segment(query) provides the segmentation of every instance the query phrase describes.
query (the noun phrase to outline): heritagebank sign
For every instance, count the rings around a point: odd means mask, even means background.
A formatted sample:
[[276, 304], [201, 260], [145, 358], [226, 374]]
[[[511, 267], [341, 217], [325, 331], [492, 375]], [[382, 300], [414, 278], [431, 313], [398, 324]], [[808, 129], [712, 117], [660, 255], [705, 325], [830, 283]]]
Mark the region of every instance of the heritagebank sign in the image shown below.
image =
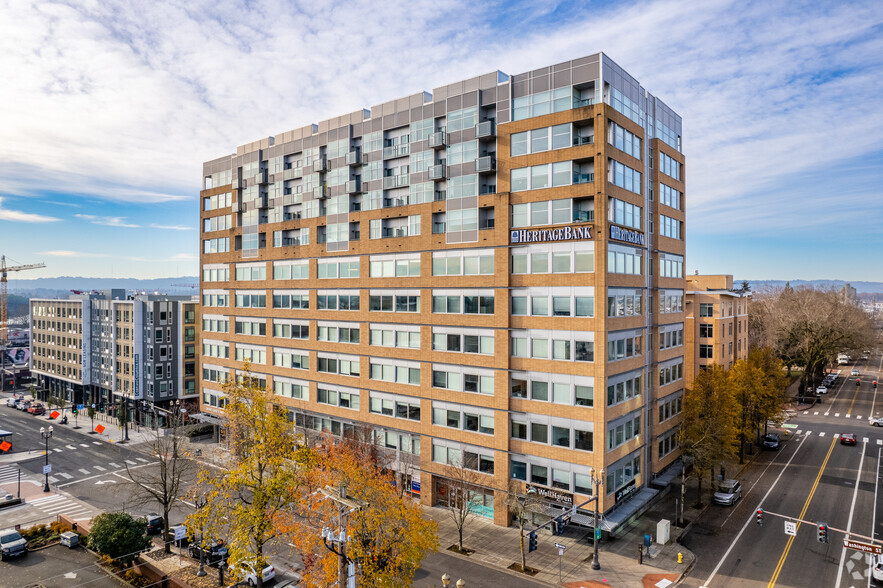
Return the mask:
[[592, 226], [584, 226], [574, 227], [569, 226], [555, 229], [527, 230], [528, 229], [512, 230], [510, 236], [510, 242], [514, 244], [580, 240], [590, 240], [593, 238], [592, 233]]
[[637, 245], [643, 246], [645, 242], [643, 233], [637, 231], [625, 229], [615, 225], [610, 225], [610, 239], [631, 243]]

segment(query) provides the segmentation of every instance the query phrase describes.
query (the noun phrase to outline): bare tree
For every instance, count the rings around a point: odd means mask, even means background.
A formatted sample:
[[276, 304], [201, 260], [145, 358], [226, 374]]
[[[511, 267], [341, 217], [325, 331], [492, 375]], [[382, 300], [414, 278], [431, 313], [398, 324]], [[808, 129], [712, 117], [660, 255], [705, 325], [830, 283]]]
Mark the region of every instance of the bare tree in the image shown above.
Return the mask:
[[195, 475], [197, 467], [185, 450], [186, 440], [185, 427], [186, 413], [177, 406], [169, 414], [167, 429], [156, 429], [151, 443], [156, 459], [155, 465], [142, 468], [131, 468], [125, 460], [127, 474], [135, 486], [135, 494], [145, 503], [157, 503], [162, 511], [164, 528], [162, 536], [166, 553], [171, 553], [170, 522], [170, 512], [175, 505], [181, 501], [184, 487]]
[[521, 571], [526, 573], [526, 557], [524, 541], [524, 531], [525, 527], [528, 522], [528, 515], [532, 513], [538, 513], [543, 511], [543, 500], [536, 492], [529, 488], [526, 493], [521, 492], [521, 483], [515, 480], [510, 480], [506, 499], [506, 503], [518, 526], [520, 537]]
[[445, 477], [448, 494], [446, 508], [458, 531], [458, 548], [460, 552], [464, 552], [463, 539], [463, 532], [466, 525], [475, 514], [477, 510], [483, 506], [483, 493], [479, 490], [485, 477], [478, 470], [477, 456], [472, 464], [468, 459], [458, 460], [447, 469]]

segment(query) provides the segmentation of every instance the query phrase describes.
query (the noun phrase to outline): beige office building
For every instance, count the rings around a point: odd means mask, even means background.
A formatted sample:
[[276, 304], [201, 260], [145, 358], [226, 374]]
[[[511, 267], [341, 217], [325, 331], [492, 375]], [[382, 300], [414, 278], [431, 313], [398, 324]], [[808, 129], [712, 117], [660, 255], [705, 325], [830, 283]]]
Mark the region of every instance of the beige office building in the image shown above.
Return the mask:
[[[599, 504], [611, 529], [648, 502], [666, 477], [656, 477], [679, 456], [674, 438], [684, 383], [684, 171], [680, 117], [602, 53], [512, 76], [493, 72], [245, 144], [233, 153], [205, 163], [201, 213], [202, 411], [220, 418], [226, 400], [221, 383], [241, 371], [246, 361], [303, 432], [346, 436], [367, 425], [412, 493], [427, 504], [444, 504], [451, 495], [445, 474], [452, 465], [477, 471], [476, 491], [485, 496], [482, 514], [503, 525], [509, 522], [504, 493], [511, 479], [533, 487], [549, 500], [549, 515], [584, 504], [594, 493], [591, 475], [604, 469]], [[573, 520], [586, 523], [582, 508]]]
[[737, 360], [748, 358], [748, 294], [733, 290], [733, 275], [687, 275], [686, 320], [686, 347], [687, 377], [686, 386], [690, 387], [698, 371], [710, 365], [717, 365], [729, 370]]

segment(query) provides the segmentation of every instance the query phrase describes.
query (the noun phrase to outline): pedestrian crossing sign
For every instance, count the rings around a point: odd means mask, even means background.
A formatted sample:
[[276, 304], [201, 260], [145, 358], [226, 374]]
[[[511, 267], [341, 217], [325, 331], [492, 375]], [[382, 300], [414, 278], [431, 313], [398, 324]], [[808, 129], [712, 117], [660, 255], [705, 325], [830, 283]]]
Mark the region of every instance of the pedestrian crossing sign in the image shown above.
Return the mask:
[[95, 427], [95, 431], [100, 434], [104, 432], [105, 428], [104, 426], [99, 424], [99, 425]]
[[13, 446], [7, 441], [3, 441], [0, 445], [0, 451], [6, 452]]

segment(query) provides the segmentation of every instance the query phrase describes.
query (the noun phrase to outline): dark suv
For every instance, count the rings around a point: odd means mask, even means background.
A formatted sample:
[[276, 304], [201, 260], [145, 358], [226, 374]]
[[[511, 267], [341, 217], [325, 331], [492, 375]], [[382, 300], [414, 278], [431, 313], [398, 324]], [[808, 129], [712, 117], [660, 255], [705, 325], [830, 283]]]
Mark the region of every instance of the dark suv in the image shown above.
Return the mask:
[[164, 527], [163, 518], [159, 515], [155, 513], [150, 513], [145, 517], [147, 522], [146, 533], [149, 534], [161, 533]]
[[198, 560], [200, 557], [200, 552], [202, 552], [205, 563], [210, 566], [218, 566], [222, 561], [226, 563], [228, 556], [228, 550], [226, 544], [221, 540], [214, 542], [208, 542], [208, 546], [203, 546], [197, 543], [193, 543], [189, 545], [188, 549], [190, 557]]

